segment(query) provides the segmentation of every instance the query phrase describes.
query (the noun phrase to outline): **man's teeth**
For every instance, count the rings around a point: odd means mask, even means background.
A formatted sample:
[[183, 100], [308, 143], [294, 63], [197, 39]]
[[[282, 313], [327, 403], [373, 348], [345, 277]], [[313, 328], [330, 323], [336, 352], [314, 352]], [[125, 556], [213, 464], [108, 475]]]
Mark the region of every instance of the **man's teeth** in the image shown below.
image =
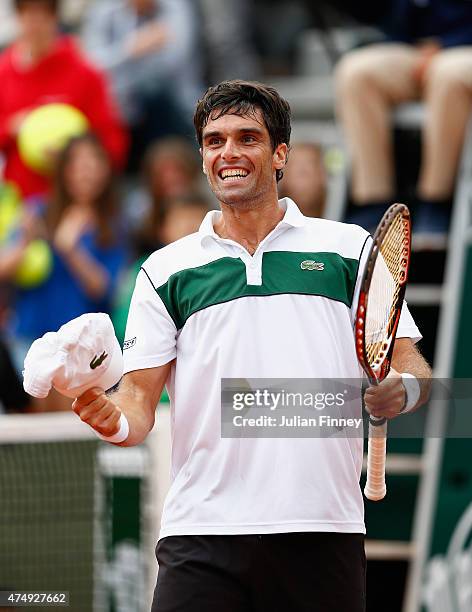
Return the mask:
[[221, 176], [223, 180], [231, 180], [238, 179], [246, 177], [248, 174], [247, 170], [242, 169], [230, 169], [228, 170], [224, 170], [221, 172]]

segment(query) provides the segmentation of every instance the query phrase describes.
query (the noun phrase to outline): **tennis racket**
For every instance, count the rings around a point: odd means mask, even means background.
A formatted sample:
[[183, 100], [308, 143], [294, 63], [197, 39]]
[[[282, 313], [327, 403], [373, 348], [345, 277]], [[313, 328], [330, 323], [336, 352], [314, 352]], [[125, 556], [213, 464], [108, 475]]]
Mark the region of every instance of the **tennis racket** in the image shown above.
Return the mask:
[[[396, 334], [406, 287], [411, 249], [411, 223], [409, 209], [404, 204], [393, 204], [385, 213], [373, 237], [362, 280], [355, 323], [356, 350], [359, 361], [367, 376], [371, 385], [378, 385], [389, 373]], [[387, 418], [370, 416], [367, 464], [367, 480], [364, 492], [367, 498], [374, 501], [382, 499], [386, 493], [385, 475]]]

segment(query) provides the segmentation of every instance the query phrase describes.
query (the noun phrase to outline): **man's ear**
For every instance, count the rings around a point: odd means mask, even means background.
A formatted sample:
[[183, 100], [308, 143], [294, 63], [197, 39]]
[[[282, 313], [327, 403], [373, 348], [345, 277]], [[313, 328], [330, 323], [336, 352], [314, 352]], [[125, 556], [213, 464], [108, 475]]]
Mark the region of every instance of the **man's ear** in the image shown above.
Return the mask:
[[281, 170], [286, 165], [288, 158], [288, 151], [289, 149], [286, 143], [280, 143], [276, 148], [273, 155], [274, 165], [274, 169]]

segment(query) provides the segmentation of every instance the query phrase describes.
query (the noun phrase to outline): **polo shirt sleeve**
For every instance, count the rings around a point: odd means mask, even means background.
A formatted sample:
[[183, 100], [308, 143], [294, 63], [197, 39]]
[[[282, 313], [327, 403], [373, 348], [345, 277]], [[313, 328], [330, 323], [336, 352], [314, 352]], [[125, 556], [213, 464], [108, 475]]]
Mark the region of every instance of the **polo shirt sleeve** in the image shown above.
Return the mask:
[[[411, 338], [414, 343], [416, 343], [423, 338], [408, 308], [406, 300], [404, 301], [397, 330], [396, 338]], [[372, 238], [368, 237], [363, 244], [361, 248], [355, 288], [353, 298], [351, 309], [351, 320], [353, 324], [356, 314], [362, 280], [366, 263], [372, 243]]]
[[142, 268], [138, 274], [135, 287], [131, 301], [126, 328], [125, 340], [123, 345], [124, 373], [141, 369], [161, 366], [173, 360], [176, 356], [176, 338], [177, 332], [174, 322], [168, 313], [151, 280], [146, 271]]
[[409, 310], [406, 300], [405, 299], [402, 309], [396, 335], [397, 338], [411, 338], [414, 344], [422, 339], [422, 335], [419, 330]]

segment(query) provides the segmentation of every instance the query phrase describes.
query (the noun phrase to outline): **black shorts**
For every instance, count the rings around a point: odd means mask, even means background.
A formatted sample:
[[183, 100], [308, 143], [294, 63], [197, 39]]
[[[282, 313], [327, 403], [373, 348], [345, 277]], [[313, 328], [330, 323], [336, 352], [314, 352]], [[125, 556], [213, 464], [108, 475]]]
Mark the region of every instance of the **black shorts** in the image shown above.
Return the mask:
[[160, 540], [156, 548], [159, 570], [152, 612], [365, 612], [365, 570], [364, 534], [322, 533], [317, 532], [261, 535], [197, 536], [172, 536]]

